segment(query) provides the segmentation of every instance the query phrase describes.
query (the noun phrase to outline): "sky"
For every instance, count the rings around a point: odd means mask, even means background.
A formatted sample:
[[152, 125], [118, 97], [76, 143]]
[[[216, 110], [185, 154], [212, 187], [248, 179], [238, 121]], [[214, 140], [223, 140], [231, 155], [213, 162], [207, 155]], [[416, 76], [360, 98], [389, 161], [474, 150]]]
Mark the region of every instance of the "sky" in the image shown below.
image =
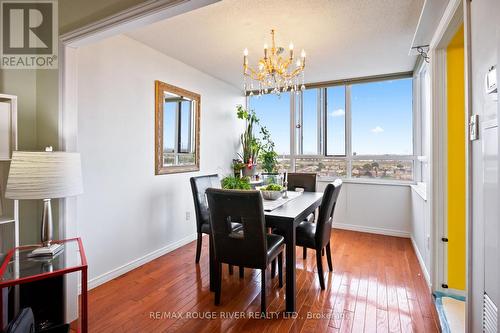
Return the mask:
[[[352, 151], [358, 155], [381, 155], [385, 154], [404, 155], [412, 155], [412, 78], [395, 80], [356, 84], [351, 85]], [[269, 129], [276, 146], [276, 151], [281, 155], [290, 153], [290, 93], [285, 93], [279, 97], [275, 95], [267, 95], [260, 97], [252, 97], [250, 101], [250, 108], [255, 110], [263, 125]], [[335, 86], [327, 89], [327, 154], [332, 155], [345, 155], [345, 86]], [[304, 91], [303, 154], [317, 154], [317, 89], [312, 89]]]

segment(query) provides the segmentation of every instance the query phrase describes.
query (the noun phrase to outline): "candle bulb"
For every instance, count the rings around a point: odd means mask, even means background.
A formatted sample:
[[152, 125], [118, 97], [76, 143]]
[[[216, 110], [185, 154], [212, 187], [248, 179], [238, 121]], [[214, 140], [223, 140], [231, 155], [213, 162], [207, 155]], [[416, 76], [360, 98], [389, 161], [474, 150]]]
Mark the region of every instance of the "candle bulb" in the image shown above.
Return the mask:
[[248, 56], [248, 50], [246, 47], [243, 52], [243, 53], [245, 57]]
[[264, 58], [267, 59], [268, 47], [268, 45], [266, 44], [264, 44]]
[[294, 59], [293, 58], [293, 51], [294, 47], [293, 43], [290, 43], [289, 46], [290, 60]]
[[302, 49], [301, 53], [301, 57], [304, 58], [306, 57], [306, 53], [304, 49]]

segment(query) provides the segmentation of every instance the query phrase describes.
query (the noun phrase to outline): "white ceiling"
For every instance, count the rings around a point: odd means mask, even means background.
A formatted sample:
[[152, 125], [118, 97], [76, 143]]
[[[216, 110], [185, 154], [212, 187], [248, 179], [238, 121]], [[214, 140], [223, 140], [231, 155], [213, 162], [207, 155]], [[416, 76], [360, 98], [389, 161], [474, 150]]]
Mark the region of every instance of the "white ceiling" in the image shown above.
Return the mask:
[[277, 29], [277, 43], [286, 48], [292, 40], [298, 53], [303, 48], [307, 51], [306, 82], [316, 82], [392, 73], [412, 70], [416, 60], [415, 56], [407, 56], [424, 0], [241, 0], [225, 0], [139, 29], [126, 35], [198, 69], [238, 87], [242, 87], [242, 51], [246, 46], [249, 51], [249, 63], [256, 64], [258, 57], [262, 56], [263, 43], [270, 43], [270, 29]]

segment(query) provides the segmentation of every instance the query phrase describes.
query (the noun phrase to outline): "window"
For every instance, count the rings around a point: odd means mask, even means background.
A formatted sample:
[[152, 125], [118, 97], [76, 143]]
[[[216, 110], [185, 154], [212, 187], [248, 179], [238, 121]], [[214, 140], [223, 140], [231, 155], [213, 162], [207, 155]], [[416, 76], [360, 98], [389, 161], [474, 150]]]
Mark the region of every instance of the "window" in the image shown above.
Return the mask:
[[[291, 95], [287, 93], [280, 96], [270, 95], [248, 98], [249, 107], [255, 110], [263, 125], [269, 128], [284, 168], [298, 172], [316, 172], [321, 177], [329, 178], [338, 177], [353, 179], [388, 181], [413, 181], [415, 162], [413, 136], [413, 78], [402, 78], [398, 76], [393, 79], [359, 83], [350, 83], [310, 89]], [[293, 118], [293, 126], [289, 123]]]
[[336, 86], [326, 88], [326, 131], [327, 135], [326, 142], [326, 155], [333, 156], [345, 156], [346, 154], [345, 147], [346, 149], [345, 132], [345, 116], [346, 112], [345, 101], [345, 86]]
[[275, 146], [276, 152], [280, 155], [289, 155], [290, 153], [290, 102], [290, 93], [283, 93], [279, 96], [270, 94], [249, 98], [249, 108], [255, 110], [256, 113], [262, 125], [267, 127], [271, 133]]
[[303, 92], [302, 105], [302, 115], [300, 116], [301, 122], [299, 125], [300, 132], [302, 139], [302, 149], [298, 151], [304, 155], [316, 155], [320, 152], [318, 138], [318, 134], [321, 128], [318, 124], [319, 104], [319, 89], [308, 89]]
[[358, 84], [352, 84], [351, 89], [352, 144], [352, 155], [413, 155], [412, 128], [412, 78], [407, 79], [391, 80]]

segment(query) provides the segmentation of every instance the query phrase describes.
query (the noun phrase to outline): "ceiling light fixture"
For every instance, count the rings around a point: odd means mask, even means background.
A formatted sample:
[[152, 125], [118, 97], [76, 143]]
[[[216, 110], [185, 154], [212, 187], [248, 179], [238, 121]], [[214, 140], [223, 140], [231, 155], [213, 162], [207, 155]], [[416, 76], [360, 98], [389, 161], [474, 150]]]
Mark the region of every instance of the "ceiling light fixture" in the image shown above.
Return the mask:
[[[294, 62], [294, 45], [290, 42], [288, 55], [285, 55], [285, 49], [280, 46], [276, 46], [275, 39], [275, 32], [273, 28], [271, 31], [272, 43], [270, 51], [268, 45], [264, 43], [264, 56], [258, 61], [257, 70], [248, 65], [248, 49], [245, 48], [243, 52], [243, 65], [244, 87], [245, 95], [254, 95], [254, 90], [260, 95], [268, 93], [273, 93], [278, 95], [289, 90], [292, 92], [298, 92], [305, 89], [304, 80], [304, 73], [306, 54], [304, 50], [301, 51], [300, 58]], [[257, 88], [254, 88], [254, 82], [257, 82]]]

